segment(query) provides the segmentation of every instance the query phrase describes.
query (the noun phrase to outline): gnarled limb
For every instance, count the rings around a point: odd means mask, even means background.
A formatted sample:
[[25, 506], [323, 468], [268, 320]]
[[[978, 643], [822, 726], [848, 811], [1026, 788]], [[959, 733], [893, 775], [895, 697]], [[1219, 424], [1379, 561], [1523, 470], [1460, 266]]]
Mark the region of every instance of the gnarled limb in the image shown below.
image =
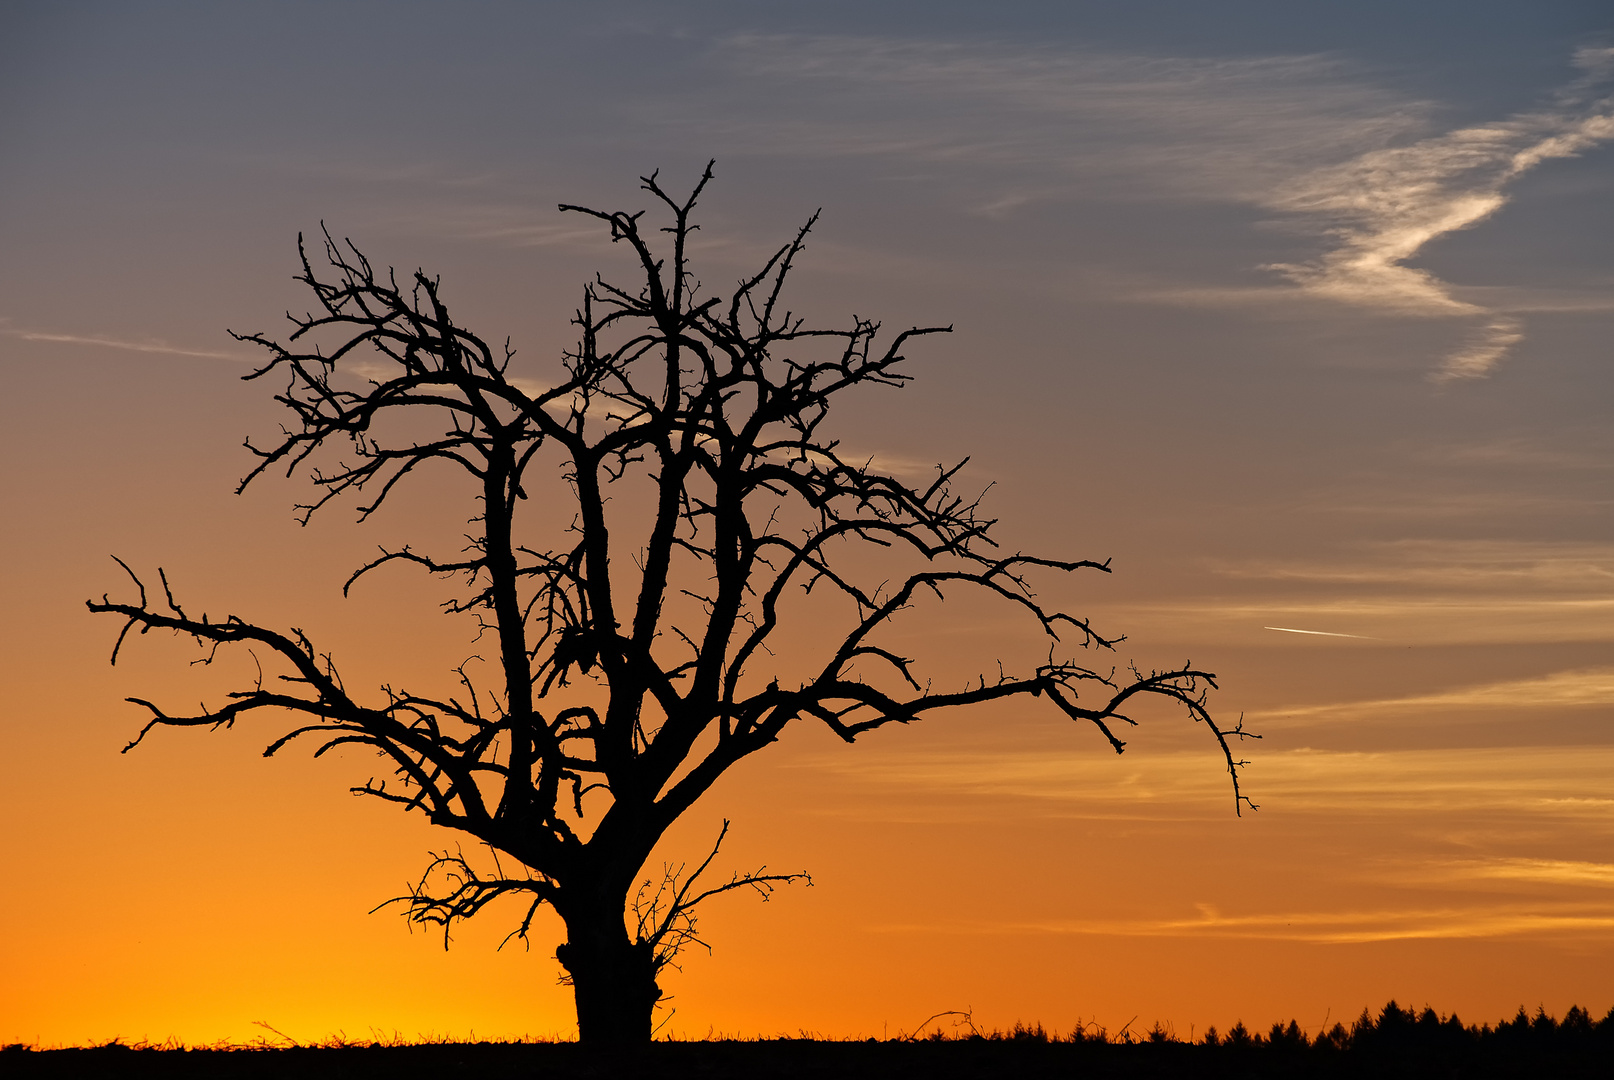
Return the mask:
[[[943, 711], [1021, 698], [1095, 727], [1118, 753], [1136, 701], [1168, 699], [1213, 733], [1231, 778], [1236, 811], [1248, 807], [1232, 745], [1250, 733], [1216, 725], [1205, 702], [1215, 676], [1195, 667], [1107, 670], [1075, 659], [1113, 651], [1124, 641], [1038, 594], [1044, 582], [1111, 569], [1108, 562], [999, 550], [980, 496], [958, 490], [965, 459], [916, 482], [844, 450], [826, 428], [833, 406], [861, 388], [902, 388], [906, 349], [951, 326], [913, 326], [890, 335], [870, 318], [813, 326], [786, 305], [786, 282], [812, 234], [816, 213], [732, 290], [708, 293], [689, 265], [695, 209], [713, 174], [709, 165], [686, 198], [670, 195], [653, 173], [642, 185], [669, 220], [657, 233], [641, 213], [561, 206], [599, 222], [629, 256], [632, 285], [594, 278], [576, 308], [577, 343], [545, 381], [518, 375], [513, 354], [456, 323], [438, 278], [379, 270], [351, 243], [322, 230], [323, 266], [299, 237], [300, 280], [314, 299], [283, 340], [258, 332], [235, 337], [267, 352], [248, 380], [284, 380], [275, 396], [291, 416], [278, 438], [247, 445], [256, 458], [241, 488], [274, 470], [304, 474], [315, 490], [295, 511], [304, 524], [334, 501], [350, 498], [362, 522], [428, 469], [456, 479], [477, 504], [462, 548], [444, 554], [411, 544], [383, 549], [347, 578], [343, 593], [408, 567], [456, 583], [444, 610], [471, 616], [490, 677], [479, 691], [461, 662], [452, 694], [386, 686], [375, 696], [353, 693], [303, 633], [187, 614], [160, 570], [161, 598], [120, 561], [140, 594], [136, 602], [91, 601], [89, 610], [122, 618], [114, 662], [132, 630], [188, 634], [207, 651], [243, 648], [272, 665], [219, 706], [182, 716], [135, 698], [148, 715], [130, 749], [158, 727], [228, 726], [252, 718], [278, 717], [270, 754], [295, 739], [375, 751], [392, 771], [351, 789], [460, 831], [490, 847], [497, 873], [481, 877], [461, 854], [438, 853], [402, 902], [411, 921], [449, 928], [501, 896], [521, 894], [529, 905], [515, 935], [525, 938], [539, 905], [551, 903], [569, 928], [558, 956], [574, 979], [585, 1040], [647, 1039], [659, 972], [695, 936], [694, 907], [707, 897], [747, 888], [762, 892], [805, 875], [755, 872], [703, 887], [718, 846], [690, 873], [669, 867], [655, 891], [631, 891], [666, 829], [735, 763], [778, 740], [794, 721], [822, 723], [844, 740]], [[940, 690], [892, 635], [904, 612], [966, 592], [1003, 607], [1041, 638], [1034, 654]], [[844, 621], [816, 628], [820, 649], [805, 662], [769, 667], [794, 596], [843, 601]]]

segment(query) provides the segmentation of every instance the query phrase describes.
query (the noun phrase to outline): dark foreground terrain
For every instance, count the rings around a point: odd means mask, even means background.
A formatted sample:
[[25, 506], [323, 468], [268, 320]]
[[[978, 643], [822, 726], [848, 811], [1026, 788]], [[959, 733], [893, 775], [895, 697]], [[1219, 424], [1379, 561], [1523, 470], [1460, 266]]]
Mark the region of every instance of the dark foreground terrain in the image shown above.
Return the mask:
[[1113, 1038], [1090, 1030], [1052, 1037], [1039, 1028], [957, 1036], [859, 1042], [788, 1039], [745, 1041], [662, 1042], [636, 1052], [604, 1053], [569, 1043], [511, 1043], [320, 1046], [182, 1049], [114, 1044], [87, 1048], [38, 1050], [19, 1045], [0, 1049], [0, 1078], [256, 1078], [418, 1080], [459, 1077], [569, 1080], [577, 1078], [640, 1077], [664, 1080], [739, 1080], [879, 1077], [954, 1078], [1084, 1078], [1477, 1077], [1614, 1078], [1614, 1010], [1599, 1021], [1574, 1008], [1561, 1021], [1542, 1012], [1494, 1025], [1468, 1026], [1453, 1017], [1401, 1009], [1392, 1001], [1376, 1018], [1366, 1013], [1349, 1029], [1340, 1024], [1309, 1039], [1294, 1022], [1254, 1035], [1239, 1025], [1224, 1036], [1213, 1031], [1196, 1043], [1178, 1040], [1159, 1028], [1147, 1035]]

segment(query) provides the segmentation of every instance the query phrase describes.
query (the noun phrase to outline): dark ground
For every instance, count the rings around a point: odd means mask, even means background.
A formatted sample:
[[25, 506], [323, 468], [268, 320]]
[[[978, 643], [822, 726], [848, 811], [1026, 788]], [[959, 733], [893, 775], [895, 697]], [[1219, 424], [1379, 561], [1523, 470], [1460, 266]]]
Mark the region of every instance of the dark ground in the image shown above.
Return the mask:
[[821, 1078], [924, 1078], [928, 1080], [1079, 1078], [1347, 1078], [1530, 1078], [1614, 1080], [1614, 1011], [1599, 1021], [1574, 1008], [1561, 1021], [1540, 1012], [1495, 1025], [1465, 1026], [1455, 1017], [1400, 1009], [1393, 1001], [1376, 1018], [1366, 1013], [1349, 1029], [1339, 1025], [1310, 1039], [1294, 1024], [1275, 1025], [1267, 1035], [1248, 1033], [1241, 1024], [1222, 1037], [1190, 1044], [1173, 1040], [1164, 1032], [1115, 1040], [1091, 1032], [1052, 1038], [1038, 1028], [963, 1037], [857, 1042], [793, 1040], [662, 1042], [637, 1051], [608, 1053], [568, 1043], [507, 1043], [185, 1049], [112, 1045], [88, 1048], [36, 1050], [21, 1045], [0, 1048], [0, 1080], [41, 1077], [92, 1080], [134, 1078], [249, 1080], [286, 1077], [298, 1080], [439, 1080], [443, 1078], [585, 1080], [622, 1077], [670, 1080], [817, 1080]]
[[133, 1078], [256, 1078], [416, 1080], [462, 1077], [574, 1080], [636, 1076], [661, 1080], [781, 1080], [877, 1077], [958, 1080], [981, 1078], [1110, 1078], [1471, 1077], [1614, 1078], [1614, 1055], [1605, 1047], [1593, 1052], [1497, 1053], [1454, 1050], [1392, 1054], [1316, 1053], [1259, 1047], [1241, 1049], [1180, 1044], [1100, 1044], [984, 1042], [838, 1043], [794, 1041], [658, 1044], [641, 1053], [594, 1053], [572, 1044], [481, 1044], [242, 1050], [169, 1050], [116, 1047], [38, 1051], [0, 1050], [0, 1078], [44, 1077], [90, 1080]]

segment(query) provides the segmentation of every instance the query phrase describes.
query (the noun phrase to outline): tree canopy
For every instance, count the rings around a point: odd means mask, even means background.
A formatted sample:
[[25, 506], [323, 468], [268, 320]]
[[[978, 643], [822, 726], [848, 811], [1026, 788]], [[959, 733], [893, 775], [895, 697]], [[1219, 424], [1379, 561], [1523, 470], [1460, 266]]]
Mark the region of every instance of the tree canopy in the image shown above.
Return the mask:
[[[354, 789], [479, 840], [495, 854], [492, 873], [456, 852], [437, 855], [404, 903], [410, 919], [447, 928], [504, 895], [525, 899], [524, 937], [540, 904], [552, 905], [568, 929], [557, 955], [575, 987], [581, 1038], [592, 1043], [648, 1040], [661, 969], [694, 935], [693, 907], [708, 896], [735, 889], [762, 889], [805, 875], [756, 872], [703, 880], [714, 858], [645, 886], [642, 870], [660, 838], [728, 769], [801, 723], [821, 724], [850, 744], [871, 730], [962, 707], [1024, 698], [1098, 730], [1115, 750], [1140, 698], [1168, 698], [1209, 731], [1232, 776], [1235, 807], [1245, 803], [1230, 741], [1245, 732], [1216, 725], [1205, 703], [1215, 677], [1190, 665], [1159, 670], [1096, 663], [1121, 640], [1037, 598], [1031, 576], [1109, 572], [1109, 563], [1002, 550], [978, 498], [959, 492], [960, 461], [917, 481], [846, 452], [828, 432], [831, 405], [865, 389], [902, 386], [906, 351], [948, 326], [913, 327], [889, 336], [867, 318], [821, 328], [793, 312], [783, 291], [817, 215], [730, 291], [707, 293], [691, 268], [692, 213], [712, 176], [710, 165], [687, 197], [671, 196], [652, 173], [642, 184], [667, 220], [656, 235], [638, 213], [560, 206], [593, 219], [629, 257], [632, 284], [587, 283], [574, 319], [579, 341], [546, 384], [513, 375], [511, 347], [492, 343], [453, 320], [438, 278], [378, 271], [353, 244], [324, 235], [321, 266], [299, 240], [301, 280], [315, 300], [284, 341], [259, 333], [233, 335], [267, 353], [249, 380], [278, 380], [290, 423], [274, 441], [247, 444], [258, 459], [241, 488], [273, 469], [305, 474], [314, 486], [301, 520], [348, 496], [364, 520], [418, 475], [447, 468], [479, 501], [462, 552], [390, 548], [354, 572], [344, 588], [391, 564], [408, 564], [459, 583], [448, 610], [476, 618], [492, 674], [461, 663], [456, 694], [414, 693], [401, 682], [365, 695], [346, 686], [332, 657], [301, 632], [189, 612], [158, 571], [159, 599], [127, 565], [139, 598], [88, 604], [126, 619], [113, 661], [131, 629], [189, 634], [209, 648], [247, 646], [272, 656], [271, 668], [218, 704], [184, 716], [135, 698], [150, 714], [130, 749], [157, 727], [216, 726], [256, 717], [280, 725], [266, 755], [307, 736], [318, 748], [365, 746], [384, 759], [386, 773]], [[891, 640], [894, 622], [922, 601], [947, 618], [946, 600], [969, 591], [1006, 606], [1038, 631], [1047, 649], [945, 687], [926, 682]], [[807, 606], [819, 647], [810, 654], [779, 643]]]

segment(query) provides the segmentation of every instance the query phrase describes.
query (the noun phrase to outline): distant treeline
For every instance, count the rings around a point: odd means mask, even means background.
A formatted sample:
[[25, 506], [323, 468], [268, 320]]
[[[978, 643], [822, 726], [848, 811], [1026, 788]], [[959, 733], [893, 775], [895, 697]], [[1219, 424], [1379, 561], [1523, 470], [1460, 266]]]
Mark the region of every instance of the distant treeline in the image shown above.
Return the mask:
[[1274, 1024], [1266, 1034], [1250, 1032], [1241, 1021], [1224, 1034], [1212, 1026], [1198, 1039], [1181, 1039], [1176, 1032], [1157, 1023], [1148, 1033], [1136, 1034], [1126, 1029], [1113, 1036], [1097, 1025], [1079, 1025], [1068, 1035], [1049, 1034], [1039, 1025], [985, 1033], [955, 1026], [952, 1031], [937, 1030], [924, 1037], [928, 1040], [1019, 1040], [1117, 1045], [1154, 1044], [1191, 1044], [1233, 1050], [1261, 1048], [1271, 1051], [1301, 1051], [1320, 1054], [1401, 1052], [1414, 1050], [1455, 1051], [1466, 1049], [1576, 1050], [1601, 1046], [1614, 1051], [1614, 1009], [1598, 1020], [1582, 1007], [1572, 1006], [1561, 1021], [1541, 1008], [1533, 1015], [1521, 1007], [1515, 1017], [1495, 1024], [1466, 1025], [1456, 1014], [1443, 1015], [1426, 1006], [1422, 1011], [1402, 1008], [1392, 999], [1376, 1017], [1366, 1008], [1349, 1028], [1340, 1022], [1310, 1037], [1295, 1020]]
[[1560, 1020], [1539, 1009], [1495, 1024], [1468, 1025], [1430, 1009], [1404, 1009], [1392, 1001], [1376, 1016], [1366, 1011], [1349, 1027], [1339, 1023], [1311, 1037], [1294, 1020], [1259, 1034], [1238, 1023], [1224, 1034], [1211, 1029], [1191, 1041], [1160, 1025], [1142, 1033], [1081, 1025], [1063, 1034], [1020, 1024], [1006, 1031], [981, 1031], [967, 1014], [951, 1014], [941, 1027], [896, 1039], [862, 1041], [792, 1038], [658, 1042], [645, 1049], [610, 1053], [563, 1042], [450, 1043], [350, 1042], [336, 1038], [319, 1045], [190, 1048], [113, 1043], [95, 1047], [43, 1049], [18, 1044], [0, 1049], [0, 1078], [69, 1077], [91, 1080], [135, 1078], [252, 1078], [434, 1080], [449, 1077], [603, 1080], [618, 1077], [652, 1080], [791, 1080], [870, 1077], [939, 1080], [1041, 1080], [1045, 1078], [1135, 1078], [1474, 1077], [1614, 1078], [1614, 1010], [1599, 1020], [1576, 1006]]

